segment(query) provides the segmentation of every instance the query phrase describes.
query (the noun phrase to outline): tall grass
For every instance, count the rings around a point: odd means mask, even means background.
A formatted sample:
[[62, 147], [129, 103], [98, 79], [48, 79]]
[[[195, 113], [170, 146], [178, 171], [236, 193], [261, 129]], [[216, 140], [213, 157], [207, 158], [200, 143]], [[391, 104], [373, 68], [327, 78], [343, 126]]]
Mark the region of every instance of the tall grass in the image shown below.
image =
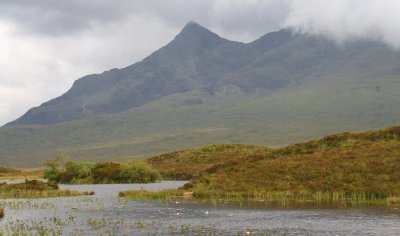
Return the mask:
[[[355, 192], [346, 192], [342, 191], [334, 192], [326, 192], [318, 191], [314, 192], [304, 191], [274, 191], [262, 192], [258, 191], [238, 192], [231, 192], [199, 189], [197, 190], [193, 190], [193, 197], [198, 200], [214, 201], [236, 201], [234, 202], [249, 201], [271, 203], [280, 205], [303, 204], [311, 204], [324, 205], [328, 204], [339, 205], [394, 205], [400, 204], [400, 196], [394, 195], [388, 195], [381, 193]], [[150, 199], [154, 200], [178, 198], [181, 198], [186, 190], [180, 189], [169, 189], [160, 191], [153, 192], [145, 190], [137, 190], [121, 192], [118, 195], [129, 200], [146, 200]]]
[[243, 201], [259, 201], [275, 203], [285, 205], [293, 203], [303, 203], [326, 204], [336, 204], [359, 205], [369, 205], [380, 204], [378, 205], [387, 204], [400, 204], [400, 200], [399, 196], [389, 196], [383, 193], [353, 192], [346, 192], [342, 191], [334, 192], [326, 192], [318, 191], [314, 192], [304, 191], [299, 192], [297, 191], [277, 191], [261, 192], [257, 191], [243, 192], [227, 192], [221, 191], [199, 190], [198, 191], [194, 190], [194, 197], [200, 199], [220, 200]]
[[15, 198], [38, 198], [59, 197], [78, 196], [82, 195], [86, 195], [88, 193], [82, 193], [77, 191], [65, 190], [59, 190], [57, 185], [50, 183], [44, 183], [40, 181], [32, 180], [34, 181], [27, 181], [24, 183], [12, 184], [8, 184], [4, 183], [0, 184], [0, 199]]
[[32, 190], [25, 190], [13, 189], [6, 191], [5, 191], [1, 189], [0, 192], [0, 199], [17, 198], [41, 198], [60, 197], [64, 197], [79, 196], [84, 195], [86, 194], [77, 191], [65, 190], [48, 190], [44, 191]]
[[119, 192], [119, 197], [122, 197], [131, 200], [146, 200], [150, 199], [157, 200], [163, 200], [173, 198], [182, 197], [184, 192], [184, 190], [174, 189], [168, 189], [166, 190], [158, 191], [154, 192], [146, 190], [135, 190], [129, 191]]

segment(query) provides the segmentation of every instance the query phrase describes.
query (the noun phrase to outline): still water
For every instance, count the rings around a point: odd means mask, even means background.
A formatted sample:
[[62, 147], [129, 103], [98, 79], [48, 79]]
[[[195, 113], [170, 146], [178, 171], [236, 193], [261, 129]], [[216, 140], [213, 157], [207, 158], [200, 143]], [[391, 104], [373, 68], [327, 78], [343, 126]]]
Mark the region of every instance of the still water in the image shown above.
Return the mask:
[[60, 188], [82, 191], [94, 191], [97, 195], [80, 197], [24, 200], [1, 200], [0, 204], [5, 206], [5, 216], [0, 223], [0, 227], [5, 233], [14, 231], [30, 233], [34, 235], [41, 233], [47, 234], [58, 233], [65, 235], [239, 235], [385, 235], [400, 235], [400, 210], [396, 208], [325, 208], [308, 207], [296, 208], [273, 207], [260, 204], [256, 205], [246, 204], [209, 204], [191, 201], [178, 200], [164, 201], [126, 201], [117, 197], [119, 191], [138, 189], [158, 190], [181, 187], [185, 182], [180, 181], [165, 181], [160, 183], [150, 184], [119, 184], [97, 185], [60, 185]]

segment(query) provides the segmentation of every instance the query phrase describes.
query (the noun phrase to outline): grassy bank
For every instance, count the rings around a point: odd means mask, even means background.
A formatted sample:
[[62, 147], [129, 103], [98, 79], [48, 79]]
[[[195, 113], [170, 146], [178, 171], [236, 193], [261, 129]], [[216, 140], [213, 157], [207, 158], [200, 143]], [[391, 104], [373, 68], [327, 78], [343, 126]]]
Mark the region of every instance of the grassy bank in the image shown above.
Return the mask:
[[198, 149], [169, 153], [151, 158], [147, 161], [154, 167], [159, 169], [164, 178], [179, 179], [189, 178], [191, 182], [184, 187], [184, 191], [193, 191], [196, 198], [211, 199], [246, 200], [254, 200], [284, 202], [290, 201], [305, 202], [325, 202], [398, 204], [400, 192], [400, 126], [376, 131], [371, 131], [359, 133], [344, 133], [328, 136], [321, 139], [295, 144], [280, 148], [269, 148], [247, 145], [213, 145]]
[[74, 196], [87, 195], [90, 193], [84, 193], [76, 191], [66, 190], [59, 190], [57, 184], [50, 183], [46, 183], [35, 180], [27, 181], [23, 183], [13, 184], [0, 183], [0, 199], [15, 198], [37, 198], [60, 197], [65, 197]]
[[24, 179], [39, 179], [43, 177], [43, 169], [17, 169], [8, 167], [0, 166], [0, 180], [5, 180]]

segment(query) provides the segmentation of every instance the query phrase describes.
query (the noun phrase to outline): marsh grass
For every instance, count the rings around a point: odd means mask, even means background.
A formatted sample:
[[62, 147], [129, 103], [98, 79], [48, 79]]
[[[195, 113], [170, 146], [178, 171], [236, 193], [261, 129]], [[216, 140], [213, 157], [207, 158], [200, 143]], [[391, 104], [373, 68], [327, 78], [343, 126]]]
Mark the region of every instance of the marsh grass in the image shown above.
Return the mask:
[[146, 190], [136, 190], [119, 192], [119, 197], [122, 197], [126, 199], [133, 200], [150, 200], [148, 199], [157, 200], [163, 200], [167, 199], [183, 197], [184, 190], [178, 189], [166, 189], [168, 190], [156, 191], [154, 192]]
[[[217, 203], [221, 201], [240, 202], [260, 202], [281, 205], [303, 204], [326, 205], [342, 205], [346, 206], [361, 205], [395, 205], [400, 204], [400, 196], [388, 196], [382, 193], [352, 192], [346, 192], [342, 191], [334, 192], [312, 192], [304, 191], [300, 192], [296, 191], [279, 191], [261, 192], [257, 191], [241, 192], [230, 192], [199, 189], [193, 191], [193, 198], [196, 200], [202, 200]], [[162, 200], [179, 198], [183, 198], [184, 193], [188, 190], [178, 189], [169, 189], [160, 191], [153, 192], [145, 190], [136, 190], [121, 192], [120, 191], [119, 196], [128, 200]]]
[[88, 195], [88, 193], [82, 193], [77, 191], [65, 190], [59, 190], [57, 185], [53, 183], [45, 183], [41, 181], [34, 180], [30, 181], [26, 181], [23, 183], [12, 184], [0, 183], [0, 199], [17, 198], [37, 198], [60, 197], [64, 197], [75, 196]]
[[18, 190], [12, 189], [10, 190], [0, 190], [0, 199], [4, 199], [15, 198], [17, 199], [22, 198], [40, 198], [61, 197], [67, 197], [76, 196], [87, 195], [85, 194], [77, 191], [65, 190], [48, 190], [44, 191], [30, 190]]
[[232, 192], [214, 191], [200, 190], [198, 191], [194, 190], [194, 198], [201, 199], [206, 199], [216, 201], [220, 200], [231, 201], [252, 201], [270, 203], [281, 205], [300, 204], [318, 204], [326, 205], [324, 204], [343, 205], [387, 205], [400, 204], [400, 198], [397, 196], [388, 196], [382, 193], [352, 192], [346, 192], [342, 191], [334, 192], [323, 192], [319, 191], [315, 192], [304, 191], [300, 192], [296, 191], [281, 191], [259, 192], [255, 191], [247, 192]]
[[386, 198], [387, 204], [388, 205], [400, 205], [400, 196], [394, 197], [396, 196], [394, 196]]

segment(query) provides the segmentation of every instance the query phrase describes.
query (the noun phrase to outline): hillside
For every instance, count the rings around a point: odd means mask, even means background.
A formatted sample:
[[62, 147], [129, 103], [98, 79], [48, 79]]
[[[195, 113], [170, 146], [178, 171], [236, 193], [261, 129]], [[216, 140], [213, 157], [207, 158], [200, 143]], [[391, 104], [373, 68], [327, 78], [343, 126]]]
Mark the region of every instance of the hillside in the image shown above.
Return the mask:
[[166, 154], [149, 159], [150, 163], [163, 171], [164, 175], [173, 177], [186, 174], [188, 165], [193, 170], [198, 170], [192, 178], [191, 185], [196, 195], [205, 195], [210, 194], [221, 197], [236, 193], [250, 196], [255, 193], [262, 194], [286, 191], [301, 193], [314, 193], [318, 191], [322, 192], [350, 194], [362, 194], [366, 196], [387, 197], [391, 195], [400, 195], [400, 175], [399, 171], [400, 165], [400, 126], [382, 130], [359, 133], [344, 133], [327, 136], [321, 139], [290, 145], [285, 147], [268, 149], [260, 147], [235, 145], [216, 145], [203, 148]]
[[94, 161], [123, 160], [148, 156], [179, 149], [190, 148], [219, 143], [251, 143], [259, 145], [278, 146], [320, 137], [331, 133], [380, 128], [397, 124], [400, 116], [400, 53], [382, 44], [366, 41], [337, 45], [324, 38], [292, 33], [286, 30], [269, 33], [251, 43], [245, 44], [225, 39], [195, 23], [189, 23], [171, 42], [142, 61], [122, 69], [115, 69], [99, 74], [90, 75], [76, 81], [70, 90], [63, 95], [28, 111], [25, 115], [0, 129], [0, 164], [28, 166], [41, 166], [44, 160], [53, 159], [57, 154], [64, 153], [74, 158]]

